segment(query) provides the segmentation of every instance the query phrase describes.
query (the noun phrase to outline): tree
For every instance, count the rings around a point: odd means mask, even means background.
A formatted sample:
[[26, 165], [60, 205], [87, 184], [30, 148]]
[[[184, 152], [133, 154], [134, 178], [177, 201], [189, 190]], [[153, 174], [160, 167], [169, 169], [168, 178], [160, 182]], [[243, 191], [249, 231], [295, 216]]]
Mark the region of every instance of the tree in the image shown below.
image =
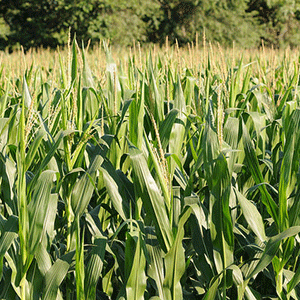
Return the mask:
[[225, 46], [232, 46], [233, 40], [238, 46], [247, 47], [257, 47], [260, 42], [260, 33], [253, 18], [253, 13], [245, 11], [248, 9], [247, 0], [223, 0], [213, 1], [203, 0], [202, 3], [201, 13], [199, 17], [201, 21], [200, 29], [206, 31], [207, 38], [212, 41], [216, 41]]
[[109, 0], [102, 1], [98, 0], [85, 1], [81, 0], [72, 1], [68, 0], [0, 0], [0, 14], [8, 25], [10, 29], [8, 37], [11, 44], [21, 43], [25, 48], [40, 46], [48, 46], [53, 47], [67, 43], [69, 27], [79, 40], [97, 42], [101, 39], [110, 38], [113, 42], [124, 45], [132, 43], [133, 40], [146, 41], [146, 24], [142, 19], [146, 13], [153, 11], [152, 1], [120, 0], [119, 1]]
[[167, 35], [171, 42], [175, 42], [176, 39], [180, 43], [185, 43], [193, 39], [193, 35], [195, 32], [194, 27], [193, 29], [194, 17], [196, 16], [199, 3], [199, 0], [187, 0], [181, 1], [175, 0], [171, 1], [165, 0], [159, 0], [156, 2], [158, 5], [158, 9], [155, 14], [151, 15], [155, 17], [155, 21], [149, 22], [149, 18], [147, 20], [150, 24], [148, 32], [149, 40], [152, 42], [158, 42], [161, 44], [165, 42]]
[[[109, 38], [112, 43], [119, 45], [130, 45], [134, 41], [158, 43], [163, 44], [167, 36], [173, 44], [177, 40], [181, 45], [194, 41], [197, 33], [201, 35], [205, 32], [208, 40], [218, 42], [224, 46], [231, 46], [233, 41], [239, 46], [248, 47], [258, 47], [263, 39], [266, 45], [273, 45], [277, 47], [289, 45], [294, 46], [300, 45], [300, 33], [298, 29], [300, 25], [300, 0], [177, 0], [92, 0], [88, 1], [80, 0], [0, 0], [0, 29], [7, 28], [0, 35], [0, 48], [17, 44], [22, 44], [25, 48], [41, 46], [54, 47], [67, 44], [69, 28], [71, 28], [72, 37], [75, 33], [78, 41], [97, 43], [101, 40]], [[3, 19], [6, 26], [4, 28]]]
[[252, 13], [246, 11], [248, 7], [246, 0], [236, 1], [238, 0], [219, 0], [215, 1], [205, 0], [185, 0], [181, 1], [175, 0], [157, 0], [160, 6], [159, 25], [149, 36], [151, 41], [163, 43], [168, 35], [170, 41], [174, 43], [176, 39], [180, 44], [192, 41], [194, 41], [197, 33], [201, 35], [205, 31], [208, 39], [212, 41], [216, 41], [225, 46], [231, 46], [233, 41], [242, 46], [249, 47], [257, 46], [260, 41], [260, 35], [255, 30], [255, 22], [252, 17]]
[[249, 2], [247, 11], [255, 13], [255, 19], [259, 22], [260, 32], [262, 33], [261, 37], [265, 42], [267, 46], [273, 45], [277, 47], [290, 45], [291, 46], [299, 46], [300, 42], [300, 35], [299, 31], [300, 23], [300, 0], [251, 0]]
[[38, 0], [27, 1], [17, 0], [13, 1], [7, 0], [2, 0], [0, 4], [0, 13], [10, 28], [10, 32], [8, 36], [10, 43], [13, 44], [19, 43], [23, 45], [27, 48], [33, 46], [38, 46], [43, 44], [47, 46], [55, 46], [56, 42], [60, 43], [61, 41], [58, 37], [59, 33], [65, 28], [63, 21], [64, 15], [63, 1], [54, 1]]

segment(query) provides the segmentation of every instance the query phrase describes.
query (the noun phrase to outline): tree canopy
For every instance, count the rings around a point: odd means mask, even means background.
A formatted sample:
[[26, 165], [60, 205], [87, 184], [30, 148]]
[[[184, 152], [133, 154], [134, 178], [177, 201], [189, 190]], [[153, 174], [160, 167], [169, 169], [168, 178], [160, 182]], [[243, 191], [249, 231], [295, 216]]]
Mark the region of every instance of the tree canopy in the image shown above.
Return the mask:
[[177, 41], [182, 44], [194, 41], [197, 33], [201, 35], [205, 31], [208, 40], [216, 41], [225, 46], [231, 45], [234, 40], [237, 45], [248, 47], [258, 47], [263, 39], [265, 44], [277, 47], [289, 45], [294, 46], [300, 45], [300, 34], [298, 29], [300, 25], [300, 0], [218, 0], [214, 1], [204, 0], [118, 0], [92, 0], [87, 2], [82, 0], [0, 0], [0, 47], [3, 48], [21, 44], [26, 48], [40, 46], [51, 47], [66, 44], [69, 28], [76, 34], [78, 40], [98, 42], [102, 39], [110, 39], [112, 43], [119, 45], [128, 45], [136, 41], [143, 42], [163, 43], [167, 36], [171, 42]]

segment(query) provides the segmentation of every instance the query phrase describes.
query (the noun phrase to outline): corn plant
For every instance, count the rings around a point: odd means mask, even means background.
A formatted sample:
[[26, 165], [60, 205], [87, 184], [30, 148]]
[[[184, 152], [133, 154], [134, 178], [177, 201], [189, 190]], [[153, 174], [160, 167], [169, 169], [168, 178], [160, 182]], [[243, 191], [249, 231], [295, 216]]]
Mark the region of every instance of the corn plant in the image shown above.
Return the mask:
[[91, 50], [79, 46], [75, 40], [65, 49], [7, 53], [1, 54], [0, 79], [0, 272], [0, 299], [163, 299], [260, 299], [264, 298], [295, 299], [300, 298], [299, 234], [300, 230], [299, 179], [299, 140], [300, 128], [298, 56], [296, 52], [269, 49], [235, 51], [206, 43], [205, 38], [202, 45], [190, 45], [187, 50], [176, 47], [153, 48], [112, 49], [105, 43]]

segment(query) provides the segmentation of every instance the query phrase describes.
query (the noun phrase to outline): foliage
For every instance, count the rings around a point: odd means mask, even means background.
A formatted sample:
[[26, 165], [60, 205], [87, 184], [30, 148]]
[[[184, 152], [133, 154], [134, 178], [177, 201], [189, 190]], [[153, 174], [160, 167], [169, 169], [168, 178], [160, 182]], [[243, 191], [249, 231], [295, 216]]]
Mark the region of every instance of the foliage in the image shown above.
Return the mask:
[[253, 14], [251, 10], [248, 11], [248, 1], [233, 1], [219, 0], [215, 1], [203, 0], [168, 1], [160, 0], [160, 14], [156, 13], [155, 16], [159, 16], [158, 23], [160, 24], [155, 28], [151, 28], [149, 35], [150, 41], [155, 42], [164, 43], [167, 37], [174, 44], [176, 40], [180, 45], [190, 42], [195, 42], [197, 34], [203, 37], [204, 33], [209, 41], [218, 42], [222, 45], [231, 47], [233, 42], [243, 47], [256, 47], [260, 45], [261, 30], [253, 18]]
[[300, 37], [298, 31], [300, 19], [300, 0], [291, 1], [243, 0], [219, 0], [215, 1], [203, 0], [186, 0], [182, 1], [174, 0], [126, 0], [117, 1], [107, 0], [103, 1], [97, 0], [87, 1], [51, 0], [32, 1], [22, 0], [16, 1], [0, 0], [0, 20], [4, 21], [9, 30], [5, 29], [0, 37], [0, 46], [3, 50], [7, 46], [23, 45], [25, 49], [42, 46], [54, 48], [58, 45], [66, 45], [68, 41], [68, 33], [70, 27], [72, 38], [76, 34], [77, 39], [86, 43], [89, 39], [93, 45], [104, 39], [110, 39], [114, 45], [131, 45], [135, 42], [145, 43], [147, 42], [163, 44], [167, 37], [172, 44], [177, 42], [181, 45], [197, 41], [197, 36], [205, 35], [209, 41], [218, 42], [222, 45], [231, 47], [233, 42], [239, 46], [250, 48], [257, 47], [261, 44], [262, 39], [267, 46], [284, 47], [288, 45], [295, 47], [300, 44]]
[[299, 30], [298, 30], [300, 23], [300, 0], [293, 1], [263, 0], [251, 0], [249, 2], [247, 11], [255, 12], [255, 17], [259, 22], [263, 39], [267, 45], [284, 46], [290, 45], [291, 46], [298, 46], [300, 39]]
[[111, 38], [116, 43], [126, 45], [137, 39], [142, 41], [146, 39], [146, 23], [142, 21], [142, 17], [146, 14], [150, 14], [155, 7], [150, 1], [113, 1], [109, 0], [103, 1], [95, 0], [87, 2], [79, 0], [77, 1], [61, 0], [55, 1], [46, 0], [38, 1], [28, 1], [24, 0], [16, 1], [11, 1], [1, 0], [0, 13], [10, 28], [9, 41], [9, 45], [13, 45], [17, 43], [21, 44], [27, 49], [30, 47], [47, 46], [54, 47], [67, 44], [69, 28], [72, 30], [72, 35], [76, 33], [77, 39], [86, 42], [90, 39], [94, 42], [99, 42], [100, 39]]

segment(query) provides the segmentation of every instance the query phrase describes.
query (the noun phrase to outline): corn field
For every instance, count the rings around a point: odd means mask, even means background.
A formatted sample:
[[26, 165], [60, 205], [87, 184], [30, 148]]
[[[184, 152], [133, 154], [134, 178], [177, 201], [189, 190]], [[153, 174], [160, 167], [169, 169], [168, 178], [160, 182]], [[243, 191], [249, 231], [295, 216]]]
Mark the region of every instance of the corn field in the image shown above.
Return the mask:
[[46, 50], [19, 51], [12, 54], [0, 52], [0, 299], [11, 300], [107, 299], [150, 300], [211, 299], [300, 299], [300, 180], [299, 176], [300, 132], [299, 55], [296, 50], [259, 49], [255, 50], [226, 49], [209, 44], [204, 40], [202, 45], [192, 45], [185, 49], [168, 46], [142, 49], [137, 45], [131, 49], [112, 49], [105, 44], [90, 50], [81, 47], [74, 41], [67, 49], [53, 52]]

